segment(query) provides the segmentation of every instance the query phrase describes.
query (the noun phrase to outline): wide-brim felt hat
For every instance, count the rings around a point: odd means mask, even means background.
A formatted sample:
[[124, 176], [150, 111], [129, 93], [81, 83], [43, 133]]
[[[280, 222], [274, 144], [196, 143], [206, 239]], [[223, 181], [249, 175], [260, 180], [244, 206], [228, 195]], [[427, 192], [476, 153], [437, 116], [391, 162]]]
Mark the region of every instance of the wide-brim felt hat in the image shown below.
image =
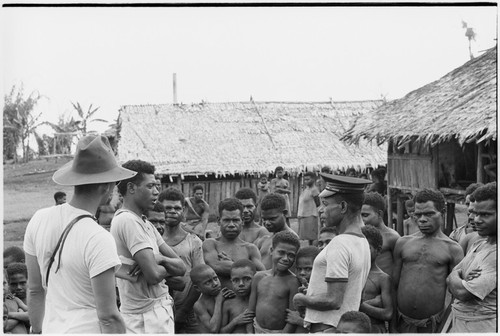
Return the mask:
[[320, 193], [319, 197], [325, 198], [332, 196], [336, 194], [357, 194], [364, 193], [365, 187], [373, 182], [371, 180], [359, 178], [343, 176], [336, 175], [324, 173], [320, 173], [320, 174], [325, 182], [325, 189]]
[[69, 186], [115, 182], [127, 179], [135, 176], [137, 172], [119, 166], [117, 162], [108, 139], [102, 135], [89, 135], [81, 138], [77, 145], [74, 159], [63, 166], [54, 173], [53, 178], [54, 182], [60, 185]]

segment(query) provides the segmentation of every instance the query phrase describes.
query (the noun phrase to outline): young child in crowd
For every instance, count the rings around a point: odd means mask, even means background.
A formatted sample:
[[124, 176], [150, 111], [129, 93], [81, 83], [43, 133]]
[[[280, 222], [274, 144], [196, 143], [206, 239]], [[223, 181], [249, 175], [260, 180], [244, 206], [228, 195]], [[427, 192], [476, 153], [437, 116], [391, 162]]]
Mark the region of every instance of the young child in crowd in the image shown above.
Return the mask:
[[369, 243], [371, 256], [371, 268], [364, 289], [361, 304], [359, 310], [367, 314], [371, 321], [371, 327], [372, 333], [388, 333], [388, 324], [392, 317], [393, 311], [393, 303], [391, 290], [392, 286], [390, 276], [385, 273], [379, 268], [375, 262], [377, 256], [382, 248], [383, 240], [381, 232], [371, 225], [362, 226], [362, 231]]
[[190, 273], [191, 280], [193, 284], [193, 288], [200, 292], [201, 296], [194, 305], [194, 312], [198, 322], [199, 328], [199, 333], [219, 333], [222, 320], [222, 304], [226, 298], [234, 297], [234, 292], [226, 288], [221, 288], [220, 280], [214, 270], [209, 266], [205, 264], [194, 266]]
[[23, 263], [19, 263], [15, 262], [17, 263], [12, 263], [7, 267], [6, 272], [7, 270], [9, 288], [10, 292], [16, 297], [23, 301], [24, 304], [27, 304], [27, 265]]
[[239, 334], [246, 333], [246, 325], [253, 322], [254, 314], [248, 310], [249, 300], [252, 281], [256, 271], [256, 267], [254, 263], [247, 259], [240, 259], [233, 263], [231, 267], [231, 279], [233, 290], [236, 295], [235, 299], [227, 300], [223, 303], [222, 314], [222, 327], [220, 332], [225, 334], [234, 333]]
[[270, 193], [270, 183], [269, 183], [267, 175], [263, 174], [262, 173], [259, 177], [259, 181], [257, 185], [257, 207], [255, 215], [255, 219], [256, 221], [260, 221], [260, 217], [261, 211], [260, 205], [263, 198]]
[[[296, 271], [297, 277], [302, 285], [297, 289], [304, 294], [306, 293], [312, 270], [315, 257], [319, 254], [320, 250], [314, 246], [305, 246], [307, 247], [300, 248], [297, 254], [296, 259]], [[305, 311], [296, 311], [287, 309], [287, 316], [286, 321], [289, 323], [297, 326], [295, 333], [308, 333], [308, 330], [304, 326], [304, 317]]]
[[369, 317], [364, 313], [357, 311], [349, 311], [344, 313], [341, 317], [337, 326], [336, 333], [345, 333], [366, 334], [371, 332], [371, 325]]
[[408, 218], [403, 221], [404, 235], [410, 235], [420, 231], [419, 230], [418, 225], [415, 220], [413, 216], [415, 209], [414, 201], [410, 199], [405, 201], [405, 205], [406, 211]]
[[294, 309], [291, 303], [295, 294], [297, 293], [300, 283], [297, 278], [289, 269], [294, 263], [300, 243], [296, 235], [288, 231], [282, 231], [275, 234], [272, 239], [271, 255], [272, 261], [272, 269], [259, 272], [255, 275], [252, 285], [249, 307], [250, 311], [255, 312], [255, 316], [253, 326], [249, 324], [248, 333], [295, 333], [296, 326], [287, 322], [285, 313], [287, 309]]
[[4, 270], [4, 278], [3, 282], [4, 288], [4, 333], [21, 334], [27, 334], [29, 329], [29, 325], [28, 308], [21, 300], [10, 293], [8, 282], [8, 274], [6, 270]]
[[279, 166], [275, 168], [275, 178], [271, 180], [270, 185], [270, 191], [273, 193], [277, 193], [281, 195], [285, 198], [286, 204], [286, 208], [287, 212], [285, 216], [286, 216], [286, 222], [289, 227], [290, 225], [289, 219], [291, 215], [291, 209], [290, 205], [289, 194], [291, 193], [290, 188], [289, 181], [284, 178], [284, 171], [283, 167]]
[[320, 230], [317, 243], [317, 247], [318, 247], [320, 251], [326, 247], [330, 242], [337, 234], [337, 229], [334, 227], [324, 227], [320, 229]]

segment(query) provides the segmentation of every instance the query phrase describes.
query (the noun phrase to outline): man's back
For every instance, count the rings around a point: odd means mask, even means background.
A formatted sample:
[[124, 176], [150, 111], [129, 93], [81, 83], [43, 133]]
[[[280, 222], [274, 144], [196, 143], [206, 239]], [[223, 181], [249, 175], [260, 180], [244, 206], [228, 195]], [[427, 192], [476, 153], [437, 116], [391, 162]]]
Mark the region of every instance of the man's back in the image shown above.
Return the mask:
[[[101, 333], [96, 313], [96, 305], [91, 283], [91, 278], [107, 270], [120, 264], [113, 238], [109, 233], [90, 218], [84, 218], [75, 224], [68, 235], [62, 251], [60, 268], [57, 272], [59, 253], [58, 253], [50, 272], [49, 282], [52, 290], [47, 291], [45, 316], [43, 324], [43, 331], [49, 333]], [[37, 256], [42, 278], [42, 284], [46, 287], [45, 278], [49, 258], [63, 230], [72, 219], [81, 214], [89, 214], [89, 212], [73, 207], [67, 203], [57, 206], [40, 210], [33, 217], [26, 230], [24, 249], [30, 255]]]

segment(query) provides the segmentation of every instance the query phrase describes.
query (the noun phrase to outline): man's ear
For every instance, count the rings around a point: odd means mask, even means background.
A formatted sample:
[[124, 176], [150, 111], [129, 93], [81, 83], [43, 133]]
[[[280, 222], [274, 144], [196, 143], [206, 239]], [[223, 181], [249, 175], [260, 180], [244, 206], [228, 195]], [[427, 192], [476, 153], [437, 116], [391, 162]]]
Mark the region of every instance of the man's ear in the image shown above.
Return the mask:
[[340, 203], [341, 209], [341, 213], [343, 214], [347, 213], [348, 207], [348, 203], [345, 201], [341, 201]]
[[197, 292], [201, 293], [201, 292], [198, 286], [194, 284], [193, 283], [193, 287]]
[[381, 210], [376, 211], [378, 212], [379, 217], [383, 218], [384, 216], [384, 212], [385, 211]]
[[128, 182], [127, 185], [127, 191], [132, 194], [135, 193], [136, 188], [136, 184], [132, 182]]

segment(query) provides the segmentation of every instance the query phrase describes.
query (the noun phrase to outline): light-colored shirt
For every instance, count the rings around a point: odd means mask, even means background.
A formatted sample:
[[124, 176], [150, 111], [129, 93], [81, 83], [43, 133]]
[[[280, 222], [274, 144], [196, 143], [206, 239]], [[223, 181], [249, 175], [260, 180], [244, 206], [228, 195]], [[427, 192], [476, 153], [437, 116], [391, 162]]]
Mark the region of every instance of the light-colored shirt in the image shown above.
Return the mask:
[[314, 197], [319, 195], [319, 192], [316, 186], [306, 187], [302, 192], [299, 197], [298, 211], [297, 216], [300, 217], [308, 217], [312, 216], [316, 217], [318, 216], [318, 212], [316, 204], [314, 200]]
[[370, 251], [368, 242], [363, 235], [345, 234], [340, 234], [332, 239], [332, 240], [315, 258], [307, 292], [307, 296], [318, 295], [326, 295], [327, 291], [327, 282], [347, 282], [347, 285], [342, 304], [340, 309], [323, 311], [307, 308], [304, 320], [310, 323], [323, 323], [336, 327], [342, 315], [348, 311], [358, 311], [361, 302], [362, 292], [366, 282], [371, 265]]
[[[122, 209], [118, 209], [111, 223], [111, 227], [110, 231], [115, 240], [119, 256], [131, 259], [139, 251], [148, 248], [150, 248], [154, 254], [160, 254], [159, 247], [165, 243], [163, 239], [155, 227], [150, 222], [130, 211]], [[142, 274], [139, 274], [138, 281], [134, 282], [124, 279], [116, 278], [121, 302], [120, 311], [129, 314], [139, 314], [147, 312], [151, 310], [156, 302], [168, 296], [168, 287], [163, 281], [154, 285], [148, 285]]]
[[43, 333], [101, 333], [91, 281], [92, 278], [111, 268], [116, 268], [121, 264], [112, 235], [90, 218], [83, 218], [75, 224], [68, 234], [61, 255], [61, 264], [57, 273], [59, 251], [51, 268], [48, 289], [45, 280], [49, 259], [65, 227], [77, 216], [90, 213], [66, 203], [37, 211], [30, 221], [26, 229], [23, 247], [26, 253], [37, 257], [38, 263], [41, 271], [42, 283], [46, 290], [45, 314], [42, 327]]

